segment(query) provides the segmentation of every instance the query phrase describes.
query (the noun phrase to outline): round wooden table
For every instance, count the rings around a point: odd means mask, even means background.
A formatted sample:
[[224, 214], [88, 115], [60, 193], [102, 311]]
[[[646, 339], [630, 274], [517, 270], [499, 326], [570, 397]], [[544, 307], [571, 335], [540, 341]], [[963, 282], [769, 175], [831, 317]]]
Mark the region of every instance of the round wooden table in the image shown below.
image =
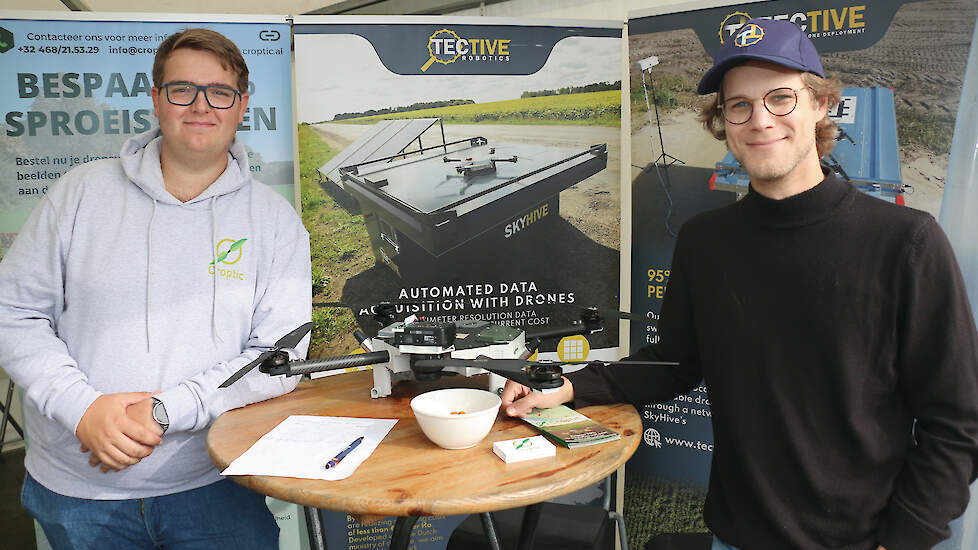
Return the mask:
[[406, 545], [418, 516], [473, 514], [531, 505], [593, 485], [616, 471], [635, 451], [642, 437], [642, 423], [634, 408], [626, 403], [583, 408], [579, 411], [620, 434], [621, 440], [573, 449], [558, 446], [556, 457], [506, 464], [492, 452], [493, 441], [536, 435], [535, 429], [519, 419], [509, 418], [501, 411], [489, 435], [473, 448], [449, 451], [435, 445], [422, 433], [410, 407], [410, 400], [420, 393], [445, 387], [487, 387], [487, 376], [447, 377], [431, 382], [403, 381], [395, 383], [391, 397], [371, 399], [372, 375], [371, 371], [341, 374], [303, 382], [291, 393], [225, 413], [211, 426], [207, 439], [210, 456], [221, 471], [262, 436], [290, 415], [315, 415], [398, 419], [396, 425], [366, 461], [348, 479], [333, 481], [265, 476], [231, 476], [237, 483], [265, 495], [306, 506], [346, 512], [367, 523], [389, 516], [399, 516], [390, 548]]

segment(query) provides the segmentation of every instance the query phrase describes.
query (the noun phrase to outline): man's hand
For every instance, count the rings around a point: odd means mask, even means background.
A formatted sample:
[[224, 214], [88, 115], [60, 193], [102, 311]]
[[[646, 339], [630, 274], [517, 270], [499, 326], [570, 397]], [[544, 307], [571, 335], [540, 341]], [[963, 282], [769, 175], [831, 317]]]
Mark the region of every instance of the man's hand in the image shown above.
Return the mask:
[[535, 392], [525, 386], [507, 379], [501, 398], [501, 406], [508, 416], [524, 416], [534, 408], [551, 408], [572, 400], [574, 396], [572, 384], [564, 377], [562, 386], [554, 392], [545, 393]]
[[152, 392], [133, 392], [102, 395], [89, 406], [78, 425], [76, 435], [82, 444], [81, 452], [91, 451], [89, 463], [94, 467], [100, 464], [103, 473], [113, 470], [118, 471], [137, 463], [152, 452], [153, 448], [161, 443], [162, 430], [152, 417]]

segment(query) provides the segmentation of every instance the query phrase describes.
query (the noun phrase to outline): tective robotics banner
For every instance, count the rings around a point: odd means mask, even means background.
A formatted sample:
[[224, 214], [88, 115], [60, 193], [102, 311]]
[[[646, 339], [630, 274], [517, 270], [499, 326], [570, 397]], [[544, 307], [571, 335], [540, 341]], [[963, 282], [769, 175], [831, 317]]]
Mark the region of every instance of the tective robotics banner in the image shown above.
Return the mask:
[[[368, 308], [382, 300], [399, 301], [399, 316], [416, 314], [434, 321], [452, 322], [474, 318], [514, 327], [545, 328], [577, 321], [583, 308], [595, 306], [603, 313], [618, 311], [621, 25], [574, 27], [552, 22], [514, 26], [511, 20], [408, 18], [393, 19], [297, 17], [294, 25], [297, 101], [306, 223], [312, 234], [314, 277], [320, 283], [313, 301], [339, 302], [353, 309], [360, 328], [374, 330]], [[617, 319], [611, 316], [604, 331], [591, 335], [570, 354], [586, 357], [587, 351], [617, 347]], [[324, 343], [323, 351], [357, 348], [347, 331]], [[549, 341], [542, 350], [553, 351], [557, 343]], [[327, 314], [344, 315], [341, 307]]]
[[[747, 191], [748, 178], [722, 142], [714, 140], [695, 118], [704, 99], [694, 93], [699, 80], [712, 63], [712, 54], [750, 18], [760, 17], [789, 20], [807, 31], [820, 53], [826, 71], [838, 74], [843, 85], [842, 102], [831, 114], [842, 130], [834, 150], [822, 162], [866, 193], [939, 216], [954, 127], [978, 6], [970, 0], [867, 2], [837, 0], [749, 2], [719, 6], [720, 2], [684, 3], [682, 12], [632, 13], [628, 23], [632, 124], [632, 316], [644, 315], [646, 322], [633, 322], [630, 335], [633, 349], [657, 341], [656, 324], [663, 294], [669, 278], [671, 258], [677, 232], [684, 222], [698, 212], [730, 204]], [[650, 537], [680, 532], [706, 532], [700, 511], [707, 483], [713, 445], [708, 394], [703, 386], [676, 400], [644, 407], [645, 439], [629, 466], [626, 502], [661, 503], [647, 505], [647, 520], [630, 517], [629, 538], [639, 547]], [[960, 548], [952, 538], [947, 548]]]
[[[564, 327], [580, 319], [584, 308], [596, 307], [606, 320], [604, 332], [544, 341], [540, 355], [565, 359], [617, 358], [619, 293], [620, 201], [621, 23], [549, 21], [527, 22], [487, 18], [417, 18], [297, 17], [294, 22], [296, 93], [304, 220], [311, 235], [315, 303], [330, 303], [335, 307], [314, 307], [316, 326], [310, 356], [338, 356], [360, 347], [351, 335], [358, 327], [371, 337], [381, 328], [371, 315], [371, 305], [392, 300], [400, 319], [414, 314], [435, 322], [485, 321], [510, 329]], [[361, 526], [343, 515], [326, 515], [329, 548], [382, 548], [390, 530]], [[437, 518], [417, 541], [419, 548], [442, 548], [459, 518]]]
[[66, 19], [52, 19], [52, 14], [0, 12], [0, 215], [0, 253], [7, 248], [32, 210], [59, 176], [72, 167], [98, 158], [117, 157], [125, 139], [158, 126], [151, 99], [152, 67], [156, 49], [165, 37], [183, 28], [206, 27], [223, 33], [239, 46], [248, 64], [250, 103], [237, 135], [248, 147], [252, 175], [294, 202], [290, 29], [284, 18], [235, 18], [234, 22], [196, 21], [180, 16], [123, 14], [65, 15]]

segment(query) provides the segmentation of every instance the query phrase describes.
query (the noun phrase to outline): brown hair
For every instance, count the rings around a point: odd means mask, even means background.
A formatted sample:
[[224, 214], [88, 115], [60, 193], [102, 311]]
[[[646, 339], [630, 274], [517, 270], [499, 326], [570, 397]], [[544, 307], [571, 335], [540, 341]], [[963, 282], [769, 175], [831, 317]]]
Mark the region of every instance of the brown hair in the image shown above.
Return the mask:
[[230, 70], [237, 75], [237, 90], [243, 94], [247, 92], [249, 71], [245, 61], [240, 51], [236, 45], [223, 35], [213, 30], [202, 28], [190, 28], [171, 35], [162, 42], [158, 48], [155, 57], [152, 72], [154, 86], [158, 88], [163, 84], [164, 66], [166, 61], [175, 50], [182, 48], [186, 48], [209, 52], [215, 55], [220, 61], [223, 68]]
[[[813, 103], [818, 104], [822, 99], [826, 100], [829, 113], [839, 102], [842, 88], [837, 75], [832, 75], [828, 78], [824, 79], [812, 73], [805, 72], [801, 74], [804, 84], [812, 89]], [[721, 85], [714, 98], [701, 106], [698, 119], [715, 138], [721, 141], [726, 140], [725, 129], [725, 123], [720, 106], [723, 101], [723, 90]], [[830, 153], [834, 147], [838, 133], [838, 125], [826, 114], [824, 118], [817, 122], [815, 140], [818, 157], [821, 158]]]

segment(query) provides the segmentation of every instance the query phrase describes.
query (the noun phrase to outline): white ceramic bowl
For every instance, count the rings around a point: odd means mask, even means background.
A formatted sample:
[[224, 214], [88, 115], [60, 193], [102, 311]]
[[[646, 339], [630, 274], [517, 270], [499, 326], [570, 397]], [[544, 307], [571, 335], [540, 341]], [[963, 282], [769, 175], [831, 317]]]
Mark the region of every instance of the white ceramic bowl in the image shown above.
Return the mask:
[[421, 429], [432, 442], [441, 447], [448, 449], [462, 449], [474, 446], [486, 436], [494, 424], [501, 401], [498, 395], [485, 390], [465, 388], [451, 388], [427, 392], [413, 398], [410, 404]]

